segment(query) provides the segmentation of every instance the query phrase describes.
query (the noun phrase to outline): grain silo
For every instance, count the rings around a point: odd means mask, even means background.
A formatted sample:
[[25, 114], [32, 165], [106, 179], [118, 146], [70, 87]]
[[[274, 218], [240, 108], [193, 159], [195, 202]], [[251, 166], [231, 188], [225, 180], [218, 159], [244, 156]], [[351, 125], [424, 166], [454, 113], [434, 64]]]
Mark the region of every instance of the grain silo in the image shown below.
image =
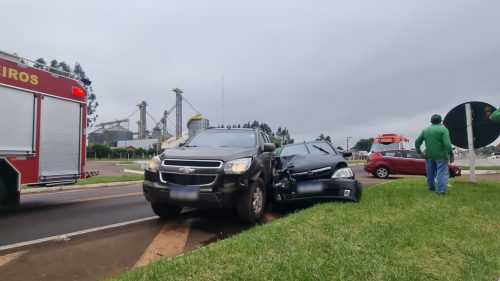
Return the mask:
[[189, 138], [191, 138], [199, 132], [209, 127], [209, 120], [205, 118], [204, 118], [198, 113], [197, 113], [188, 120], [187, 125], [189, 133]]
[[110, 147], [116, 147], [118, 142], [119, 141], [132, 140], [133, 138], [133, 133], [126, 128], [120, 125], [116, 125], [104, 131], [104, 144]]
[[88, 134], [88, 143], [89, 147], [91, 145], [99, 144], [103, 145], [104, 143], [104, 128], [100, 128]]

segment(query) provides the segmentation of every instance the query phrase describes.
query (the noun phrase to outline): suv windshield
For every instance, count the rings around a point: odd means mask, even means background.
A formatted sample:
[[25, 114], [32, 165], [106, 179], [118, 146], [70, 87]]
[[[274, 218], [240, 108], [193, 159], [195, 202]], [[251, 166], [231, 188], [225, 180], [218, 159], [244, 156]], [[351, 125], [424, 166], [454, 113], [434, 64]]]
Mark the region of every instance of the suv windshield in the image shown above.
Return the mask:
[[207, 130], [199, 133], [191, 140], [186, 144], [186, 147], [227, 147], [248, 148], [252, 148], [256, 147], [256, 135], [254, 131], [240, 130]]

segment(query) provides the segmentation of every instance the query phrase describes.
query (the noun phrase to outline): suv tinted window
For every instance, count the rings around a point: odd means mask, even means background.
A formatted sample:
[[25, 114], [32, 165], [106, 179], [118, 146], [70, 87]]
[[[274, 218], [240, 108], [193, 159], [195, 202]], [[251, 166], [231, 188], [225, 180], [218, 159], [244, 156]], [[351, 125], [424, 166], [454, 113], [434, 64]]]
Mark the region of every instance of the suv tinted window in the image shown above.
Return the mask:
[[412, 152], [408, 151], [406, 152], [404, 152], [404, 157], [408, 158], [417, 159], [421, 159], [421, 158], [416, 152]]
[[387, 151], [385, 152], [381, 152], [382, 155], [386, 157], [402, 157], [401, 153], [399, 152], [391, 151]]
[[280, 156], [299, 155], [305, 155], [309, 154], [309, 153], [305, 145], [303, 144], [298, 144], [296, 145], [292, 145], [283, 147], [280, 153]]
[[190, 141], [185, 145], [188, 147], [230, 147], [247, 148], [251, 148], [256, 147], [256, 136], [255, 131], [239, 130], [206, 130], [199, 133]]
[[307, 143], [306, 145], [310, 153], [310, 154], [323, 155], [336, 155], [336, 153], [330, 145], [326, 143], [322, 142], [317, 142], [319, 143]]

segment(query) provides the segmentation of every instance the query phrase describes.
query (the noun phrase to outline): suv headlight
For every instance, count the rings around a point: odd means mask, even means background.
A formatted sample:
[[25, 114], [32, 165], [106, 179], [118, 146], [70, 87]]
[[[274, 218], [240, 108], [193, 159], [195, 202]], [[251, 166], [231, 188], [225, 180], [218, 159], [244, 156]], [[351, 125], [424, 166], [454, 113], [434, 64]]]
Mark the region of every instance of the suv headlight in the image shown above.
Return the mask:
[[343, 178], [351, 178], [355, 175], [354, 174], [350, 168], [346, 167], [347, 168], [341, 168], [335, 171], [333, 175], [332, 174], [332, 179]]
[[245, 173], [243, 172], [247, 171], [251, 164], [252, 160], [251, 158], [243, 158], [239, 159], [227, 162], [224, 169], [225, 173], [240, 174]]
[[150, 161], [148, 167], [149, 170], [157, 171], [160, 166], [161, 162], [159, 156], [154, 156]]

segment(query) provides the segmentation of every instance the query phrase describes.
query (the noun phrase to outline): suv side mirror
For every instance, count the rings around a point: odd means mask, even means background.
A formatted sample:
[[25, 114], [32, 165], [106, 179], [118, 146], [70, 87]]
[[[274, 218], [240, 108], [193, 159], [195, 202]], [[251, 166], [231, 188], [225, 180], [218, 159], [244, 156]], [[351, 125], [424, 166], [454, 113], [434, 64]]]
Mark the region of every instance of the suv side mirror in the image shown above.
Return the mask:
[[266, 143], [264, 144], [264, 148], [263, 152], [274, 152], [276, 148], [275, 144], [273, 143]]
[[339, 152], [341, 153], [343, 157], [348, 157], [352, 156], [352, 152], [346, 151], [341, 151], [343, 152]]

